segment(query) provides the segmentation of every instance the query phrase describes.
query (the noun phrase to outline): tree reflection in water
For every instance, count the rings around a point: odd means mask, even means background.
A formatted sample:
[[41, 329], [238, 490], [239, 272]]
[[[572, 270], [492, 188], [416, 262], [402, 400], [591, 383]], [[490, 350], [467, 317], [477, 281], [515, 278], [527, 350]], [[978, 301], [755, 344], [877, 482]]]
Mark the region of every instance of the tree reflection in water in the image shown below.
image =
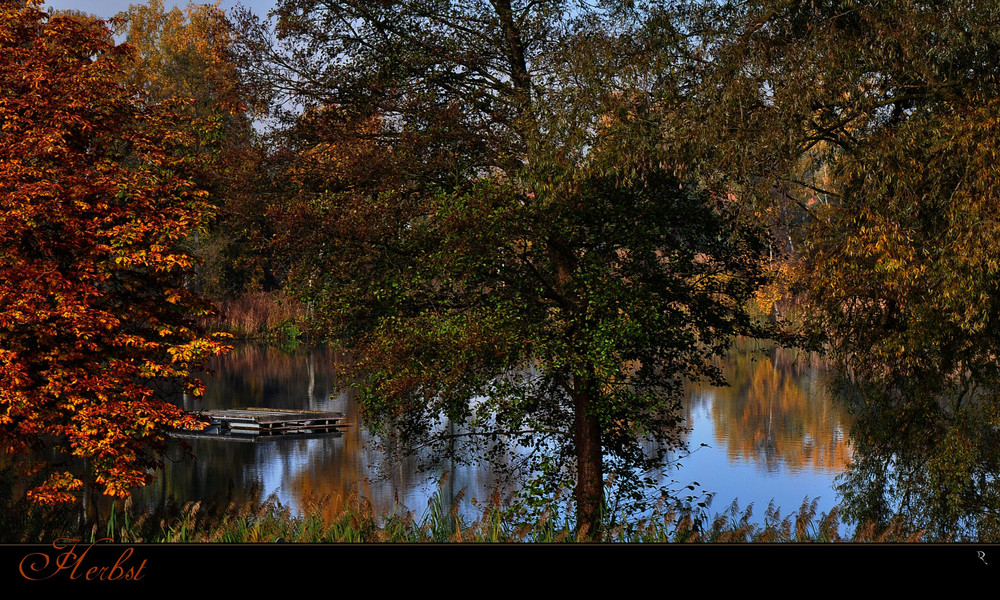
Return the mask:
[[983, 391], [975, 394], [934, 396], [921, 389], [920, 380], [896, 381], [893, 385], [851, 382], [841, 378], [833, 387], [834, 393], [856, 417], [851, 437], [853, 456], [849, 469], [840, 477], [838, 486], [844, 517], [858, 523], [873, 523], [878, 527], [886, 527], [892, 522], [911, 531], [922, 531], [925, 542], [939, 540], [993, 542], [1000, 540], [1000, 487], [996, 478], [1000, 470], [1000, 434], [997, 427], [1000, 414], [1000, 394]]
[[[896, 518], [905, 520], [910, 531], [925, 531], [924, 539], [996, 541], [1000, 536], [1000, 496], [996, 475], [1000, 470], [1000, 397], [981, 391], [959, 402], [930, 401], [917, 384], [886, 386], [849, 384], [839, 379], [829, 393], [825, 389], [825, 363], [816, 356], [781, 349], [739, 348], [719, 363], [732, 387], [712, 389], [708, 413], [714, 431], [710, 443], [724, 453], [732, 469], [753, 468], [761, 473], [760, 507], [771, 498], [785, 473], [840, 473], [838, 491], [843, 516], [856, 523], [871, 521], [883, 527]], [[340, 438], [274, 440], [260, 445], [199, 440], [195, 443], [198, 460], [167, 464], [167, 473], [139, 495], [140, 505], [160, 504], [170, 497], [185, 501], [258, 488], [265, 496], [279, 487], [282, 501], [301, 509], [316, 497], [329, 497], [328, 512], [340, 512], [353, 492], [369, 498], [377, 511], [391, 512], [398, 502], [420, 514], [438, 486], [411, 463], [397, 465], [384, 480], [374, 481], [383, 455], [366, 444], [368, 440], [356, 426]], [[245, 347], [234, 352], [210, 381], [205, 401], [186, 408], [230, 408], [245, 405], [344, 411], [350, 423], [360, 423], [350, 396], [334, 388], [329, 367], [338, 360], [326, 349], [305, 349], [291, 354], [267, 348]], [[449, 487], [440, 489], [445, 502], [466, 487], [466, 498], [488, 499], [495, 483], [486, 469], [450, 465]], [[698, 460], [684, 458], [685, 471], [668, 475], [708, 483], [709, 474], [698, 472]], [[710, 398], [695, 387], [685, 415], [689, 419]], [[736, 493], [744, 504], [754, 495], [748, 490], [711, 490]], [[722, 495], [719, 507], [733, 498]], [[782, 505], [784, 513], [799, 507]], [[817, 488], [811, 497], [825, 493]]]
[[826, 390], [826, 364], [817, 354], [770, 346], [760, 348], [754, 340], [745, 340], [719, 363], [730, 387], [710, 389], [703, 386], [694, 386], [695, 396], [710, 391], [713, 397], [712, 412], [716, 446], [725, 448], [730, 462], [746, 461], [757, 464], [764, 472], [775, 473], [783, 469], [793, 472], [838, 472], [845, 469], [850, 456], [846, 433], [850, 430], [850, 420], [844, 412], [838, 409]]
[[387, 440], [373, 440], [365, 430], [351, 391], [335, 388], [333, 370], [342, 358], [326, 347], [300, 347], [290, 352], [273, 347], [241, 345], [215, 362], [213, 374], [205, 378], [206, 392], [203, 399], [184, 398], [184, 409], [195, 410], [259, 407], [343, 412], [349, 427], [340, 435], [322, 435], [317, 437], [283, 436], [251, 442], [216, 439], [185, 440], [193, 447], [196, 460], [186, 457], [178, 446], [173, 447], [163, 470], [150, 486], [136, 491], [136, 505], [150, 508], [176, 501], [180, 503], [205, 499], [260, 500], [275, 492], [280, 502], [297, 513], [321, 505], [324, 516], [332, 519], [353, 503], [367, 502], [379, 515], [413, 511], [419, 516], [437, 491], [446, 509], [464, 487], [467, 499], [488, 500], [497, 484], [489, 471], [447, 462], [432, 473], [422, 471], [414, 458], [389, 465], [379, 445]]
[[[327, 497], [326, 512], [338, 513], [353, 493], [366, 497], [380, 514], [402, 510], [397, 503], [420, 515], [439, 486], [433, 480], [448, 471], [447, 486], [440, 489], [440, 499], [446, 503], [465, 488], [465, 499], [487, 500], [499, 482], [498, 474], [480, 465], [449, 462], [428, 477], [412, 458], [390, 467], [378, 447], [393, 440], [373, 440], [365, 435], [353, 398], [334, 388], [331, 367], [339, 359], [326, 348], [304, 349], [288, 354], [273, 348], [241, 347], [219, 361], [217, 373], [208, 380], [205, 400], [185, 407], [189, 409], [259, 406], [343, 411], [353, 425], [342, 438], [284, 439], [252, 444], [206, 440], [193, 441], [198, 460], [169, 463], [165, 475], [140, 494], [147, 504], [161, 504], [172, 496], [181, 502], [256, 489], [264, 496], [278, 489], [281, 501], [298, 511], [318, 497]], [[684, 417], [693, 426], [693, 411], [707, 410], [708, 416], [701, 433], [720, 456], [718, 462], [704, 451], [675, 457], [684, 468], [653, 474], [658, 489], [677, 499], [700, 498], [706, 492], [718, 492], [719, 507], [739, 498], [742, 503], [757, 502], [759, 515], [773, 497], [785, 514], [797, 510], [804, 496], [834, 499], [830, 485], [834, 474], [844, 470], [850, 453], [846, 439], [851, 421], [824, 390], [825, 363], [814, 355], [748, 343], [751, 347], [739, 347], [718, 362], [731, 386], [724, 388], [694, 385]], [[693, 491], [685, 486], [700, 482]], [[515, 489], [504, 486], [505, 494]]]

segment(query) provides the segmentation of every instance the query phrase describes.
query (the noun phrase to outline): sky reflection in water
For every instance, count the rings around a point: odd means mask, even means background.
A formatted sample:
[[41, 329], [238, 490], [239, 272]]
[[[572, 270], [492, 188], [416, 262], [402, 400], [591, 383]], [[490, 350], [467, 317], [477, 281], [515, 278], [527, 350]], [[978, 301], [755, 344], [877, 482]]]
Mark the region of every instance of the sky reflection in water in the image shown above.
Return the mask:
[[[186, 409], [256, 406], [342, 411], [353, 425], [340, 436], [259, 440], [255, 443], [208, 439], [190, 440], [198, 460], [183, 458], [179, 448], [174, 448], [165, 475], [137, 495], [140, 504], [157, 504], [172, 496], [182, 502], [254, 488], [262, 497], [275, 492], [282, 503], [298, 513], [314, 498], [327, 497], [326, 512], [336, 514], [353, 491], [370, 499], [378, 512], [389, 513], [398, 504], [422, 516], [444, 470], [450, 473], [440, 491], [443, 501], [466, 489], [461, 512], [472, 518], [477, 514], [469, 500], [487, 501], [498, 481], [488, 469], [450, 464], [429, 473], [418, 473], [415, 460], [389, 466], [361, 427], [352, 397], [333, 388], [331, 366], [336, 358], [327, 348], [286, 353], [273, 348], [243, 347], [220, 360], [216, 374], [206, 379], [207, 391], [204, 401], [186, 400]], [[720, 363], [731, 386], [725, 389], [693, 385], [685, 412], [692, 431], [686, 438], [693, 452], [657, 480], [675, 490], [697, 481], [697, 491], [714, 492], [711, 513], [721, 512], [737, 498], [741, 508], [754, 502], [754, 520], [759, 521], [772, 498], [785, 516], [798, 510], [805, 498], [819, 498], [818, 509], [826, 513], [836, 502], [834, 478], [847, 467], [849, 417], [824, 389], [824, 366], [816, 357], [777, 348], [759, 353], [735, 352]]]

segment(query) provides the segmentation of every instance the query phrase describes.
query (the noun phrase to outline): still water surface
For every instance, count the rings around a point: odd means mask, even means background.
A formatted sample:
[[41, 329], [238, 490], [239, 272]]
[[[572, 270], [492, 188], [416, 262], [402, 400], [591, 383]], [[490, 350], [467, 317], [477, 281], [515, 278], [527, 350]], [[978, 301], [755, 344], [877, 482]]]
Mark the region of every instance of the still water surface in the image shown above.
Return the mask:
[[[326, 510], [334, 514], [353, 491], [369, 499], [379, 513], [404, 510], [422, 515], [435, 491], [446, 501], [464, 488], [465, 499], [459, 508], [469, 517], [477, 516], [470, 499], [487, 500], [499, 483], [488, 468], [448, 465], [431, 472], [420, 472], [415, 461], [389, 465], [366, 433], [351, 395], [334, 388], [332, 378], [335, 355], [323, 347], [288, 353], [271, 347], [240, 347], [214, 364], [216, 374], [204, 378], [208, 390], [203, 400], [184, 399], [187, 410], [263, 407], [343, 412], [351, 426], [342, 434], [309, 438], [269, 437], [251, 441], [224, 439], [189, 439], [196, 458], [192, 459], [176, 444], [171, 448], [164, 473], [135, 496], [139, 504], [152, 506], [171, 498], [183, 502], [254, 489], [263, 497], [276, 493], [282, 504], [299, 513], [312, 499], [327, 497]], [[697, 492], [713, 493], [712, 513], [721, 511], [737, 498], [741, 507], [754, 502], [754, 516], [760, 519], [772, 499], [783, 515], [795, 512], [806, 498], [818, 500], [819, 511], [828, 511], [836, 502], [833, 479], [847, 467], [850, 417], [824, 389], [825, 365], [814, 356], [783, 349], [752, 352], [735, 350], [720, 364], [731, 387], [691, 386], [685, 410], [690, 430], [686, 437], [691, 452], [658, 478], [662, 485], [679, 491], [691, 483]]]

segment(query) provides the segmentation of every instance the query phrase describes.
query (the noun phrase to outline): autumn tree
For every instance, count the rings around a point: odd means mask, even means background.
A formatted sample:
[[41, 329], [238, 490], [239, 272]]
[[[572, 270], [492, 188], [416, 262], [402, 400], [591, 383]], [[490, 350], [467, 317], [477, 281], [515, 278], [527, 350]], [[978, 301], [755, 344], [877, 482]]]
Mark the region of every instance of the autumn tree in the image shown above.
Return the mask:
[[[715, 6], [725, 26], [706, 37], [715, 68], [705, 79], [699, 116], [705, 128], [693, 137], [712, 137], [717, 167], [762, 204], [782, 199], [806, 217], [800, 290], [813, 306], [812, 323], [826, 336], [832, 355], [855, 387], [853, 407], [875, 423], [858, 425], [860, 444], [882, 460], [914, 454], [869, 433], [891, 421], [895, 437], [920, 448], [913, 462], [882, 465], [882, 490], [904, 491], [950, 474], [977, 472], [979, 439], [991, 439], [996, 420], [1000, 315], [1000, 219], [996, 210], [1000, 185], [997, 161], [998, 62], [1000, 10], [996, 4], [956, 1], [886, 0], [871, 2], [740, 2]], [[949, 492], [937, 495], [938, 506], [923, 505], [918, 512], [926, 516], [951, 514], [958, 497]], [[931, 461], [924, 449], [946, 446], [954, 450]], [[875, 472], [866, 458], [859, 482]], [[957, 491], [953, 477], [944, 488]], [[935, 528], [953, 518], [936, 518]]]
[[[997, 379], [997, 234], [999, 223], [991, 207], [998, 194], [995, 123], [998, 67], [985, 57], [997, 50], [1000, 39], [990, 25], [999, 21], [1000, 13], [995, 6], [954, 2], [887, 1], [867, 3], [746, 3], [737, 10], [727, 40], [719, 43], [719, 94], [705, 99], [727, 115], [706, 120], [706, 127], [726, 121], [731, 161], [747, 181], [756, 178], [763, 196], [791, 196], [809, 217], [808, 244], [803, 250], [811, 265], [803, 286], [821, 310], [818, 315], [837, 355], [859, 376], [867, 378], [909, 378], [953, 392], [956, 400], [968, 399], [976, 385]], [[748, 148], [748, 139], [757, 139], [758, 148]], [[810, 196], [820, 201], [807, 206]]]
[[116, 33], [123, 34], [127, 43], [135, 49], [123, 67], [130, 84], [145, 91], [148, 99], [153, 102], [176, 98], [187, 98], [191, 106], [184, 108], [197, 117], [218, 120], [241, 117], [245, 108], [239, 85], [240, 79], [228, 54], [231, 36], [224, 12], [215, 5], [190, 3], [184, 10], [175, 7], [166, 12], [162, 0], [152, 0], [146, 4], [134, 4], [117, 15]]
[[147, 103], [172, 102], [174, 111], [187, 117], [183, 122], [188, 136], [196, 142], [189, 149], [201, 167], [197, 183], [210, 192], [219, 210], [206, 235], [197, 235], [196, 253], [204, 260], [198, 268], [199, 282], [207, 293], [219, 297], [278, 287], [281, 282], [281, 270], [270, 253], [273, 225], [268, 218], [269, 180], [259, 167], [268, 161], [265, 149], [251, 121], [262, 113], [257, 95], [244, 84], [234, 62], [232, 30], [224, 12], [217, 4], [191, 4], [166, 10], [161, 0], [151, 0], [146, 4], [135, 4], [116, 16], [116, 31], [134, 50], [122, 64], [123, 74], [130, 84], [144, 91]]
[[141, 91], [124, 82], [120, 66], [131, 50], [115, 44], [109, 30], [99, 20], [41, 12], [37, 4], [0, 3], [0, 310], [0, 436], [4, 451], [38, 456], [33, 470], [50, 473], [28, 496], [39, 502], [68, 502], [85, 481], [61, 464], [45, 464], [41, 449], [54, 449], [68, 460], [84, 459], [93, 488], [118, 498], [151, 479], [169, 428], [195, 426], [197, 421], [156, 393], [172, 383], [198, 396], [201, 384], [190, 375], [223, 347], [201, 333], [194, 320], [212, 309], [187, 286], [194, 260], [181, 246], [187, 236], [202, 229], [212, 208], [205, 193], [190, 180], [190, 139], [163, 105], [145, 102]]
[[536, 467], [553, 486], [571, 475], [578, 527], [595, 535], [600, 528], [606, 485], [613, 479], [632, 492], [642, 470], [659, 464], [665, 452], [680, 445], [678, 404], [685, 379], [722, 380], [708, 359], [727, 349], [733, 333], [750, 330], [743, 304], [762, 281], [760, 232], [735, 221], [731, 202], [683, 176], [683, 160], [660, 151], [662, 115], [683, 98], [685, 41], [665, 13], [627, 14], [556, 2], [331, 2], [296, 0], [277, 5], [277, 42], [247, 19], [243, 29], [247, 73], [271, 84], [282, 104], [305, 109], [291, 114], [289, 182], [288, 247], [297, 258], [297, 290], [313, 306], [316, 325], [358, 357], [343, 379], [358, 385], [366, 421], [373, 428], [445, 451], [464, 441], [480, 449], [532, 448]]

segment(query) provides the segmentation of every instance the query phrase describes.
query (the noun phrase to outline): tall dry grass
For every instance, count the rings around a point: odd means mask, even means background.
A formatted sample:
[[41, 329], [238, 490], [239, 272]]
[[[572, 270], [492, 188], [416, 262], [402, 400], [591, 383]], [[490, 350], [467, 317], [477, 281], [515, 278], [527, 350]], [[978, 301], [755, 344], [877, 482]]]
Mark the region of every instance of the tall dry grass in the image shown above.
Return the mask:
[[[182, 504], [171, 502], [153, 509], [136, 510], [129, 499], [99, 516], [93, 504], [85, 521], [78, 506], [46, 507], [32, 505], [22, 496], [15, 498], [12, 470], [0, 468], [0, 543], [45, 543], [61, 537], [95, 540], [108, 538], [121, 543], [272, 543], [278, 541], [313, 543], [566, 543], [593, 541], [585, 532], [576, 532], [570, 519], [547, 511], [527, 522], [496, 494], [486, 502], [474, 503], [479, 515], [471, 520], [458, 513], [463, 491], [451, 503], [443, 503], [443, 486], [431, 497], [422, 515], [405, 510], [377, 514], [371, 502], [354, 490], [337, 497], [325, 496], [308, 499], [300, 512], [294, 514], [273, 495], [262, 500], [260, 489], [250, 489], [239, 495]], [[719, 513], [709, 514], [710, 505], [696, 510], [679, 510], [667, 504], [655, 508], [649, 516], [606, 527], [597, 541], [608, 543], [876, 543], [941, 542], [899, 520], [884, 528], [864, 524], [850, 529], [841, 521], [838, 509], [817, 515], [817, 502], [806, 499], [796, 512], [784, 515], [772, 504], [767, 507], [761, 520], [754, 519], [754, 505], [740, 507], [735, 501]]]
[[302, 335], [307, 314], [305, 306], [297, 300], [279, 292], [253, 292], [234, 297], [228, 297], [215, 300], [220, 314], [207, 320], [204, 324], [209, 330], [226, 332], [242, 339], [276, 341], [297, 338]]
[[[302, 514], [294, 514], [273, 495], [259, 502], [205, 501], [172, 504], [149, 511], [134, 512], [129, 505], [81, 531], [71, 524], [72, 519], [53, 519], [51, 513], [40, 523], [41, 515], [18, 513], [19, 519], [0, 519], [0, 543], [36, 542], [67, 536], [94, 540], [106, 538], [122, 543], [272, 543], [277, 541], [311, 543], [568, 543], [596, 541], [584, 532], [576, 532], [569, 521], [561, 521], [546, 512], [533, 523], [517, 523], [496, 499], [482, 506], [480, 517], [469, 522], [457, 512], [457, 501], [445, 512], [439, 495], [432, 498], [421, 518], [408, 510], [378, 515], [366, 499], [353, 493], [344, 498], [317, 498], [307, 502]], [[672, 509], [648, 518], [619, 524], [604, 531], [596, 542], [615, 543], [889, 543], [935, 541], [899, 522], [881, 530], [869, 525], [857, 527], [850, 534], [842, 534], [838, 511], [816, 515], [816, 503], [805, 501], [797, 512], [784, 516], [772, 505], [767, 508], [763, 524], [752, 520], [752, 506], [741, 508], [734, 503], [721, 513], [711, 516]], [[330, 505], [340, 506], [331, 517]]]

